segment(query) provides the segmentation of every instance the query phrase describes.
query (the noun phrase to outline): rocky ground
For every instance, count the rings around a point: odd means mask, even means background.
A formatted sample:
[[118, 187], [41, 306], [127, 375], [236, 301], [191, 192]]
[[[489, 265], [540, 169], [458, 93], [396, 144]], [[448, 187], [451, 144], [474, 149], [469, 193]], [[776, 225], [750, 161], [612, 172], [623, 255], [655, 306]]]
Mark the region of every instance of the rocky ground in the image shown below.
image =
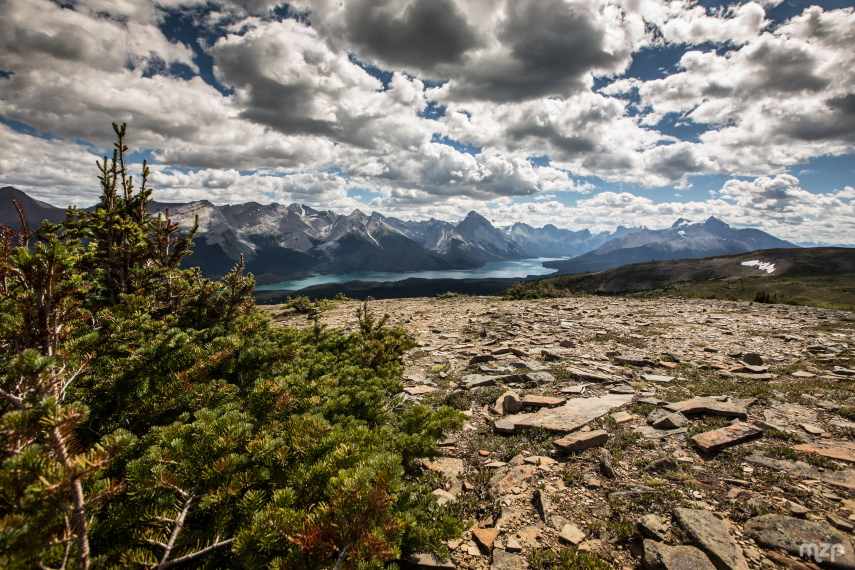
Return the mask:
[[[401, 299], [370, 302], [370, 309], [412, 332], [419, 346], [406, 355], [405, 393], [430, 406], [448, 405], [464, 411], [469, 421], [441, 443], [442, 457], [422, 462], [440, 500], [472, 521], [473, 528], [450, 545], [451, 560], [442, 565], [423, 558], [420, 567], [490, 569], [567, 567], [572, 568], [645, 568], [742, 570], [781, 566], [799, 570], [821, 566], [855, 569], [855, 496], [855, 313], [805, 307], [675, 299], [639, 300], [590, 297], [507, 302], [494, 297], [455, 297], [440, 299]], [[319, 316], [322, 323], [354, 330], [357, 302], [342, 302]], [[307, 318], [281, 306], [268, 307], [278, 324], [308, 327]]]

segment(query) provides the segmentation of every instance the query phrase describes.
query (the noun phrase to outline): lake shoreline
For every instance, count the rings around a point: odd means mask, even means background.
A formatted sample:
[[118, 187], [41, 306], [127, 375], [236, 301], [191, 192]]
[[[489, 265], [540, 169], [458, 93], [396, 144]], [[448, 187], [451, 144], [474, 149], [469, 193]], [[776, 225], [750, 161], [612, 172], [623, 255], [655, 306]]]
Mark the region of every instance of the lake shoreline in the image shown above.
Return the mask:
[[543, 257], [491, 262], [477, 268], [467, 269], [433, 270], [406, 272], [370, 272], [362, 271], [343, 274], [318, 275], [308, 278], [271, 284], [259, 285], [255, 290], [261, 292], [298, 292], [320, 286], [338, 283], [360, 282], [367, 283], [399, 282], [413, 279], [426, 280], [450, 280], [455, 281], [489, 279], [511, 279], [520, 280], [529, 277], [544, 277], [554, 273], [555, 269], [543, 267], [545, 262], [566, 258], [549, 258]]

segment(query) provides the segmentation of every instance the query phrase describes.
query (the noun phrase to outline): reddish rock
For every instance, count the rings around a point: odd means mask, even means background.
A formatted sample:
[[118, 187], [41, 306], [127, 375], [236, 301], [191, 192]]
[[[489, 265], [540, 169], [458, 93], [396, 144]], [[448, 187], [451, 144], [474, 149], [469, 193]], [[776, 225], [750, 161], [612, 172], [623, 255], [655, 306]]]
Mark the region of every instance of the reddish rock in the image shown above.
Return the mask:
[[855, 443], [846, 441], [829, 441], [825, 442], [800, 444], [793, 447], [795, 450], [818, 454], [829, 458], [842, 460], [850, 462], [855, 462]]
[[684, 401], [667, 404], [664, 408], [669, 411], [674, 412], [680, 412], [686, 415], [707, 413], [708, 414], [745, 419], [748, 417], [746, 406], [731, 402], [726, 402], [714, 397], [696, 397]]
[[430, 393], [438, 390], [438, 388], [425, 385], [420, 386], [410, 387], [403, 388], [405, 392], [410, 395], [420, 395]]
[[555, 397], [531, 395], [526, 395], [522, 401], [522, 407], [531, 407], [544, 408], [542, 407], [552, 408], [565, 403], [568, 399], [561, 397]]
[[525, 464], [501, 469], [491, 479], [489, 483], [489, 493], [492, 498], [497, 498], [506, 495], [511, 494], [513, 487], [518, 487], [522, 486], [526, 479], [530, 478], [534, 473], [537, 467]]
[[759, 428], [747, 423], [739, 423], [722, 428], [698, 434], [691, 438], [692, 442], [697, 445], [700, 449], [706, 452], [714, 451], [744, 442], [762, 436], [763, 431]]
[[595, 447], [599, 447], [603, 445], [608, 441], [609, 435], [605, 430], [597, 430], [589, 432], [581, 432], [573, 433], [553, 442], [558, 449], [564, 452], [576, 452]]
[[488, 551], [492, 549], [494, 541], [500, 533], [500, 530], [495, 528], [490, 528], [488, 529], [473, 529], [472, 531], [473, 537], [477, 544]]

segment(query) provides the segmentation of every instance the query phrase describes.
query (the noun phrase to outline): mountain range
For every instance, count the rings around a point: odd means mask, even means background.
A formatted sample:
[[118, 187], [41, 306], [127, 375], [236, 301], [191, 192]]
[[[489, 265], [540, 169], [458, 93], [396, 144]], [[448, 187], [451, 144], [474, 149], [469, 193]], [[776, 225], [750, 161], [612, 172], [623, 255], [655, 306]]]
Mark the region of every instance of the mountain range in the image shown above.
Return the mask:
[[572, 259], [546, 262], [544, 266], [556, 269], [559, 275], [595, 272], [640, 262], [711, 257], [764, 249], [795, 248], [799, 246], [756, 229], [734, 229], [714, 216], [703, 222], [695, 224], [680, 217], [670, 228], [658, 230], [643, 229], [612, 239], [595, 249]]
[[[347, 216], [302, 205], [260, 204], [255, 202], [219, 206], [204, 200], [186, 203], [149, 203], [150, 212], [167, 212], [181, 227], [190, 228], [198, 215], [199, 227], [192, 255], [185, 259], [186, 266], [200, 266], [205, 275], [216, 279], [229, 271], [243, 254], [248, 269], [261, 284], [301, 278], [314, 274], [338, 274], [356, 271], [404, 271], [478, 268], [488, 262], [537, 257], [573, 257], [544, 264], [562, 274], [596, 271], [630, 263], [663, 259], [694, 258], [772, 248], [798, 247], [756, 229], [734, 229], [714, 217], [696, 224], [681, 219], [667, 230], [618, 227], [615, 232], [572, 231], [549, 225], [539, 228], [522, 223], [499, 229], [473, 210], [459, 223], [438, 220], [406, 221], [372, 212], [369, 216], [357, 209]], [[65, 217], [65, 210], [31, 198], [24, 192], [8, 186], [0, 189], [0, 223], [17, 227], [19, 218], [11, 200], [17, 200], [32, 225], [42, 220], [59, 221]]]

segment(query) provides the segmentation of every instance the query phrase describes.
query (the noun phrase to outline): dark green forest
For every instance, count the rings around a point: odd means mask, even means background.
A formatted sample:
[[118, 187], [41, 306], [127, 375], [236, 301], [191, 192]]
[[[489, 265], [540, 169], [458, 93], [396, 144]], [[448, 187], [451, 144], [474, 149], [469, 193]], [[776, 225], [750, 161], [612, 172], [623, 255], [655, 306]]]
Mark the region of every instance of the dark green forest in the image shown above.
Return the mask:
[[306, 329], [274, 328], [251, 298], [255, 281], [238, 266], [217, 283], [204, 278], [198, 269], [179, 269], [180, 260], [190, 252], [195, 228], [179, 228], [167, 216], [146, 213], [151, 196], [145, 163], [137, 181], [126, 168], [125, 126], [115, 126], [117, 140], [113, 156], [98, 162], [101, 200], [92, 213], [70, 208], [64, 223], [32, 226], [22, 217], [21, 228], [0, 227], [0, 567], [10, 569], [173, 568], [381, 568], [410, 552], [444, 552], [443, 542], [463, 529], [455, 512], [439, 505], [412, 465], [415, 459], [435, 454], [435, 443], [445, 429], [459, 426], [462, 418], [448, 407], [434, 411], [401, 398], [402, 355], [415, 344], [403, 329], [389, 327], [364, 304], [357, 315], [359, 331], [350, 335], [316, 324]]

